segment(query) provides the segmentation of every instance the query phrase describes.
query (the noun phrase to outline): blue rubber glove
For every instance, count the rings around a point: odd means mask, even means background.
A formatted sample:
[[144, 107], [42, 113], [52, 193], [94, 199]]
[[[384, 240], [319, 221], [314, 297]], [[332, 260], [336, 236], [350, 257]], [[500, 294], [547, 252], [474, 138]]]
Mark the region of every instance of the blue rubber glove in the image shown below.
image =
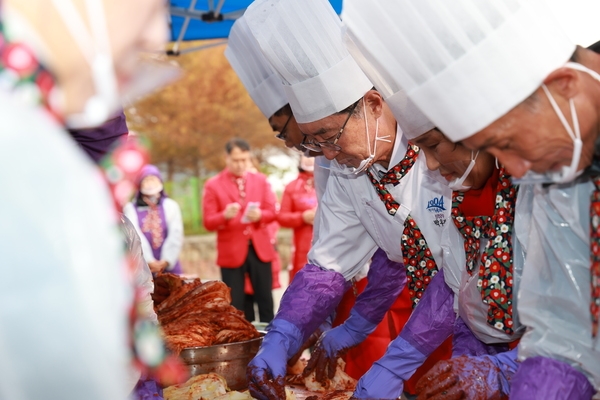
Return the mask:
[[474, 357], [462, 356], [439, 362], [418, 381], [416, 390], [418, 394], [418, 400], [429, 399], [433, 400], [458, 399], [501, 399], [503, 395], [508, 395], [510, 391], [510, 380], [515, 373], [519, 364], [517, 360], [517, 349], [492, 356], [487, 355]]
[[263, 400], [277, 400], [286, 398], [285, 391], [285, 380], [288, 349], [297, 347], [300, 340], [300, 332], [297, 327], [287, 321], [274, 319], [270, 325], [270, 329], [263, 339], [261, 346], [257, 354], [247, 367], [248, 385], [250, 392], [253, 397]]
[[334, 315], [330, 315], [304, 343], [292, 358], [288, 362], [288, 367], [293, 367], [297, 362], [300, 358], [305, 350], [310, 348], [314, 346], [322, 335], [332, 329], [332, 323], [335, 318]]
[[308, 376], [314, 369], [316, 381], [322, 383], [329, 379], [333, 379], [337, 365], [337, 359], [341, 356], [350, 348], [364, 341], [369, 334], [377, 327], [377, 325], [363, 318], [353, 309], [350, 314], [349, 318], [342, 324], [324, 333], [317, 342], [316, 346], [304, 371], [302, 376]]
[[594, 396], [595, 390], [591, 383], [585, 375], [571, 366], [563, 362], [553, 359], [538, 356], [538, 357], [529, 358], [522, 362], [517, 373], [513, 376], [510, 398], [513, 400], [525, 400], [533, 399], [556, 400], [570, 399], [589, 400]]
[[367, 373], [360, 378], [354, 393], [354, 398], [361, 399], [395, 399], [400, 396], [404, 388], [404, 382], [411, 377], [433, 351], [438, 347], [451, 335], [456, 317], [453, 308], [454, 293], [445, 282], [443, 270], [440, 270], [432, 280], [417, 306], [399, 336], [389, 346], [383, 357], [374, 363]]
[[508, 344], [503, 343], [492, 345], [488, 345], [479, 340], [465, 323], [459, 315], [455, 322], [452, 341], [452, 357], [457, 357], [463, 355], [472, 356], [495, 355], [509, 350]]
[[307, 376], [315, 369], [315, 379], [323, 384], [327, 378], [332, 379], [337, 367], [337, 360], [348, 349], [361, 343], [368, 335], [374, 331], [403, 289], [406, 283], [406, 269], [403, 264], [389, 260], [384, 250], [378, 249], [373, 255], [367, 278], [368, 282], [366, 288], [358, 297], [348, 319], [341, 325], [324, 334], [318, 341], [303, 375]]
[[269, 326], [258, 353], [248, 366], [247, 371], [248, 384], [251, 395], [255, 398], [263, 400], [285, 400], [285, 377], [287, 360], [297, 352], [300, 347], [327, 317], [331, 315], [349, 285], [340, 273], [323, 269], [314, 265], [308, 264], [298, 272], [282, 298], [279, 311], [276, 317]]
[[402, 393], [404, 386], [404, 381], [410, 378], [416, 369], [423, 364], [428, 355], [422, 353], [402, 337], [398, 337], [390, 345], [383, 358], [375, 362], [366, 374], [361, 377], [356, 386], [353, 398], [358, 399], [397, 399]]

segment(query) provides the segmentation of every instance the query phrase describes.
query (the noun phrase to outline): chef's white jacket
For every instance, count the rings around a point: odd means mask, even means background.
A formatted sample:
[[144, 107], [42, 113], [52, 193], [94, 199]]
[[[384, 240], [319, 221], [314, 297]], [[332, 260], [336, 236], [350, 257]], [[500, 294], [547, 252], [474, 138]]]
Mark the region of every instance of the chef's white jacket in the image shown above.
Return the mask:
[[[429, 171], [426, 165], [425, 154], [421, 152], [412, 168], [397, 186], [385, 185], [392, 195], [401, 205], [394, 217], [389, 214], [365, 172], [357, 175], [347, 173], [335, 160], [331, 162], [330, 173], [326, 190], [319, 205], [320, 213], [317, 239], [308, 255], [309, 262], [340, 273], [348, 280], [352, 279], [371, 257], [378, 247], [382, 248], [392, 261], [403, 262], [401, 242], [406, 217], [410, 214], [419, 226], [439, 267], [442, 268], [441, 246], [441, 236], [444, 229], [450, 224], [451, 192], [444, 179], [438, 172]], [[389, 166], [389, 170], [404, 158], [407, 146], [407, 140], [398, 132]], [[370, 169], [376, 177], [388, 170], [375, 163]]]
[[[444, 273], [445, 281], [455, 294], [454, 301], [454, 310], [464, 321], [478, 339], [485, 343], [490, 344], [511, 342], [519, 338], [524, 333], [524, 328], [520, 323], [517, 308], [517, 295], [520, 285], [523, 268], [525, 253], [524, 243], [527, 239], [527, 233], [516, 234], [514, 226], [518, 224], [526, 227], [532, 214], [524, 207], [530, 207], [531, 201], [531, 196], [521, 190], [518, 194], [515, 209], [515, 221], [512, 234], [513, 252], [513, 334], [509, 335], [487, 324], [488, 304], [483, 302], [480, 289], [478, 285], [480, 261], [471, 276], [468, 272], [466, 266], [466, 256], [464, 248], [464, 238], [452, 221], [443, 235]], [[489, 239], [481, 238], [479, 261]]]

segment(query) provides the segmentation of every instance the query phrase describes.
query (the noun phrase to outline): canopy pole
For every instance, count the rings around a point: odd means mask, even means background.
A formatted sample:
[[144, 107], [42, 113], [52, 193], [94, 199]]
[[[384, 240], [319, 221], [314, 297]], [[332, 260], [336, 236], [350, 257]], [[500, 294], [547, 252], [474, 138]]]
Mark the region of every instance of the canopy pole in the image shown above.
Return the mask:
[[[177, 40], [172, 50], [173, 54], [179, 54], [179, 47], [187, 30], [190, 21], [190, 17], [186, 17], [185, 16], [184, 21]], [[189, 8], [188, 6], [188, 11], [190, 11], [194, 10], [196, 3], [197, 0], [191, 0]]]
[[223, 6], [225, 2], [225, 0], [219, 0], [218, 4], [215, 10], [215, 17], [218, 17], [220, 14]]

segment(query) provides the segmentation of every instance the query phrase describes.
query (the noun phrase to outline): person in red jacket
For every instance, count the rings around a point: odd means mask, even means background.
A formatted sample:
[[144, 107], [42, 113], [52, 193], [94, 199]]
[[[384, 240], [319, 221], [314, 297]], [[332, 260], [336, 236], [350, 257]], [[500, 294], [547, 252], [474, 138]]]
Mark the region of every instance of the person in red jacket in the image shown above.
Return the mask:
[[[221, 269], [223, 282], [231, 288], [232, 305], [240, 310], [245, 311], [244, 274], [248, 272], [254, 291], [254, 299], [258, 305], [260, 322], [270, 322], [275, 314], [273, 308], [271, 262], [276, 254], [266, 227], [276, 219], [275, 196], [264, 174], [248, 172], [250, 153], [250, 145], [242, 139], [235, 138], [226, 143], [226, 168], [214, 177], [206, 181], [203, 197], [203, 205], [204, 225], [207, 230], [217, 232], [217, 264]], [[246, 315], [247, 320], [253, 319], [251, 315]]]
[[298, 177], [286, 186], [282, 198], [281, 207], [277, 216], [277, 220], [282, 227], [293, 228], [294, 251], [292, 268], [289, 272], [289, 282], [291, 282], [294, 276], [307, 262], [307, 255], [311, 245], [313, 233], [313, 225], [317, 204], [317, 199], [314, 184], [313, 172], [314, 170], [314, 158], [301, 156]]

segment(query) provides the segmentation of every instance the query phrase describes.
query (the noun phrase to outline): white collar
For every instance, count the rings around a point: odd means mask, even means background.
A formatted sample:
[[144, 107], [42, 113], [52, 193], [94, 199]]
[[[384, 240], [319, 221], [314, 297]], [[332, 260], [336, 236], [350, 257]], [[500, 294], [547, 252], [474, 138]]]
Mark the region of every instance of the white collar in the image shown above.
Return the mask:
[[369, 169], [374, 176], [378, 176], [378, 174], [382, 172], [385, 173], [391, 169], [403, 159], [406, 153], [406, 149], [408, 146], [408, 140], [404, 134], [403, 136], [402, 130], [398, 124], [396, 128], [396, 134], [393, 149], [388, 168], [386, 169], [378, 163], [373, 164]]

